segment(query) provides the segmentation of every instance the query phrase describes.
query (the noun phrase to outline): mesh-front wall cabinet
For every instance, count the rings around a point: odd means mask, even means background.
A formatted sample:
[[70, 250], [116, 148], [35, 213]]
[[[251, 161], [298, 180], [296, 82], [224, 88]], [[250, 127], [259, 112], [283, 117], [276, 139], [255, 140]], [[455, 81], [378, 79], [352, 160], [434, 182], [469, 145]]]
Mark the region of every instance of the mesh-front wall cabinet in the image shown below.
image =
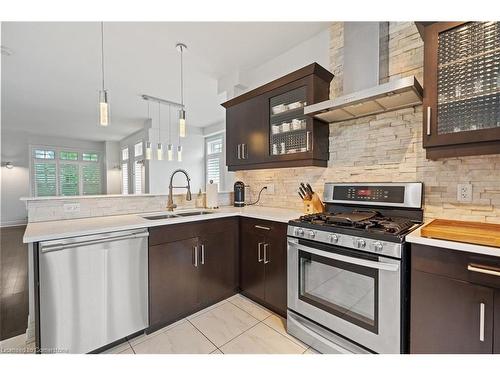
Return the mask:
[[500, 22], [437, 22], [426, 27], [424, 33], [425, 44], [424, 51], [424, 89], [423, 144], [426, 149], [428, 158], [435, 159], [446, 157], [500, 153]]

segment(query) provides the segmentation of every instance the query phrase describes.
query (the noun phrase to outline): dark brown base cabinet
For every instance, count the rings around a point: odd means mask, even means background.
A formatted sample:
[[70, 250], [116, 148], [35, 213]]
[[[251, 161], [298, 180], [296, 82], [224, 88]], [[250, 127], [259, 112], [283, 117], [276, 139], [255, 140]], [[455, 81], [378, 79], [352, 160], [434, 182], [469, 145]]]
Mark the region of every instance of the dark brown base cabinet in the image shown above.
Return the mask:
[[411, 304], [411, 316], [410, 353], [448, 353], [452, 354], [469, 353], [500, 353], [500, 277], [480, 272], [486, 270], [500, 272], [500, 258], [413, 244], [412, 249]]
[[281, 315], [286, 317], [287, 301], [287, 258], [286, 233], [287, 225], [283, 223], [246, 218], [242, 218], [240, 224], [240, 283], [241, 293]]
[[150, 326], [148, 330], [152, 331], [186, 316], [230, 296], [238, 291], [238, 218], [218, 219], [158, 227], [150, 229], [149, 250], [149, 308]]

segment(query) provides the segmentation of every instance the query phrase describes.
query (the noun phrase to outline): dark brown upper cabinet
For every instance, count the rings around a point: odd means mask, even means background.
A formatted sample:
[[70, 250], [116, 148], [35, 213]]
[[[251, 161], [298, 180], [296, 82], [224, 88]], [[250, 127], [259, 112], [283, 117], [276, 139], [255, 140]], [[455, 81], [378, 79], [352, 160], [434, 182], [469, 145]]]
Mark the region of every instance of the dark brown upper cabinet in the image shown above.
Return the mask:
[[435, 22], [424, 27], [424, 70], [423, 131], [423, 146], [429, 159], [460, 156], [500, 153], [500, 22]]
[[328, 124], [304, 114], [304, 106], [329, 99], [329, 85], [334, 75], [318, 64], [314, 63], [221, 104], [226, 108], [226, 161], [230, 171], [240, 170], [306, 166], [317, 166], [326, 167], [329, 156], [328, 143], [329, 131]]

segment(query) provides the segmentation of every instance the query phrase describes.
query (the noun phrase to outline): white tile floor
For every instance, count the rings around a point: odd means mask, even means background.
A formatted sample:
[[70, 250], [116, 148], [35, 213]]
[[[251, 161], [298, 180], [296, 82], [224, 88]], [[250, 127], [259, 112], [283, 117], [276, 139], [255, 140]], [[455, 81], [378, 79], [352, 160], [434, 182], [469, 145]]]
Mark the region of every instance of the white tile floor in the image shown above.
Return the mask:
[[[105, 352], [107, 354], [273, 354], [311, 354], [318, 353], [300, 341], [286, 333], [286, 323], [284, 319], [241, 295], [236, 295], [148, 335], [138, 336]], [[15, 345], [22, 346], [22, 341], [17, 337], [0, 343], [2, 348]]]

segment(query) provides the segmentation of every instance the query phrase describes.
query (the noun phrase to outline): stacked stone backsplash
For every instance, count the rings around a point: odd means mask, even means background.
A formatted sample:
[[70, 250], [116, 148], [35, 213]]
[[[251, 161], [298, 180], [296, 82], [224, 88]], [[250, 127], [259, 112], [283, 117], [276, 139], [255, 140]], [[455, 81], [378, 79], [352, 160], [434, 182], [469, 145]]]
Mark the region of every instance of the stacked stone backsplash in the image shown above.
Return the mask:
[[[262, 193], [260, 205], [302, 209], [302, 203], [297, 193], [299, 182], [309, 182], [315, 190], [322, 193], [324, 182], [396, 182], [419, 181], [424, 182], [424, 210], [426, 218], [445, 218], [500, 223], [500, 155], [451, 158], [435, 161], [427, 160], [422, 145], [422, 106], [409, 108], [343, 122], [330, 124], [330, 159], [327, 168], [294, 168], [245, 171], [237, 172], [237, 178], [250, 186], [248, 200], [254, 200], [260, 188], [268, 184], [274, 184], [275, 194]], [[413, 22], [389, 22], [389, 80], [414, 74], [423, 86], [423, 43]], [[342, 95], [343, 69], [343, 22], [336, 22], [331, 25], [330, 56], [330, 69], [335, 75], [331, 85], [330, 97]], [[469, 203], [457, 203], [457, 183], [471, 183], [473, 187], [473, 201]]]
[[[34, 198], [27, 201], [28, 222], [35, 222], [95, 217], [142, 213], [166, 210], [168, 195], [112, 195], [106, 196], [75, 198], [38, 199]], [[194, 208], [198, 193], [193, 193], [191, 201], [187, 201], [184, 194], [174, 195], [173, 200], [177, 206], [176, 210]], [[219, 206], [227, 206], [233, 204], [233, 192], [229, 193], [219, 193]], [[78, 212], [65, 212], [64, 205], [73, 203], [80, 203], [80, 208]], [[203, 206], [205, 203], [205, 193], [202, 193], [203, 197]]]

